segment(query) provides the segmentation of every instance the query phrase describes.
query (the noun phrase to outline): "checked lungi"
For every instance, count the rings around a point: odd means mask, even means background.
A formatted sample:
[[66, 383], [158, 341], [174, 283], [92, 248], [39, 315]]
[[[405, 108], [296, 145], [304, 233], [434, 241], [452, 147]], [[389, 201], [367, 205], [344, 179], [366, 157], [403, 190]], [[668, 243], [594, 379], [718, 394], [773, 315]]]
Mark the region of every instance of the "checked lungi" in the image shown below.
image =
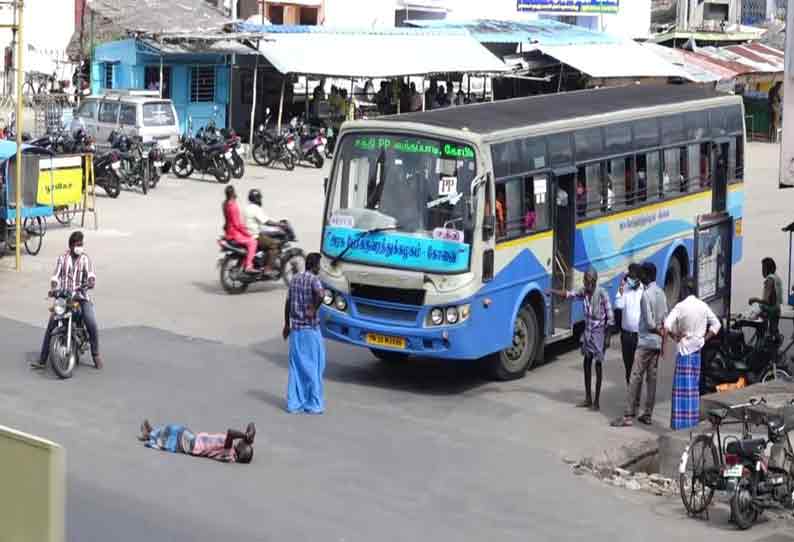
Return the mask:
[[672, 395], [671, 428], [675, 430], [685, 429], [696, 426], [700, 420], [699, 391], [700, 370], [701, 360], [700, 351], [687, 355], [677, 354], [676, 363], [673, 381]]

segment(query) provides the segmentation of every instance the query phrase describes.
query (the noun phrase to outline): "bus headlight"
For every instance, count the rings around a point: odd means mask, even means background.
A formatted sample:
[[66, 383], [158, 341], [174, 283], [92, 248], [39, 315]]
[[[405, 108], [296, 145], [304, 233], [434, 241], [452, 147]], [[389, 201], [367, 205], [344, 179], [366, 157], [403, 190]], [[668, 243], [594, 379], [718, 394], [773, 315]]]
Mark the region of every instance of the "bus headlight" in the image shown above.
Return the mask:
[[443, 324], [444, 314], [441, 308], [435, 308], [431, 310], [430, 317], [431, 323], [434, 325], [439, 325]]
[[448, 307], [445, 312], [446, 320], [447, 324], [454, 324], [458, 322], [459, 316], [457, 307]]
[[326, 305], [332, 305], [334, 300], [334, 295], [333, 291], [330, 290], [325, 288], [323, 298], [323, 303]]
[[336, 309], [343, 312], [347, 309], [347, 305], [346, 301], [342, 295], [338, 295], [337, 297], [336, 295], [335, 305]]

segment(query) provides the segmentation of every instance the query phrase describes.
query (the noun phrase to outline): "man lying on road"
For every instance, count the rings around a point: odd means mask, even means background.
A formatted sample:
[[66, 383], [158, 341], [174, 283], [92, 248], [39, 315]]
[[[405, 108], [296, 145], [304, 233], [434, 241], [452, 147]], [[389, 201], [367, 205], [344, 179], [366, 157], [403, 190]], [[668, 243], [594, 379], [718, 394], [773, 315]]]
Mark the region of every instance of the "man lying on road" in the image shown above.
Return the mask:
[[224, 462], [250, 463], [253, 456], [253, 444], [256, 431], [254, 423], [248, 423], [245, 433], [231, 429], [224, 433], [194, 433], [184, 425], [173, 424], [156, 426], [152, 426], [147, 419], [141, 424], [141, 433], [138, 438], [142, 441], [146, 447], [176, 453], [182, 453], [195, 456], [206, 457]]

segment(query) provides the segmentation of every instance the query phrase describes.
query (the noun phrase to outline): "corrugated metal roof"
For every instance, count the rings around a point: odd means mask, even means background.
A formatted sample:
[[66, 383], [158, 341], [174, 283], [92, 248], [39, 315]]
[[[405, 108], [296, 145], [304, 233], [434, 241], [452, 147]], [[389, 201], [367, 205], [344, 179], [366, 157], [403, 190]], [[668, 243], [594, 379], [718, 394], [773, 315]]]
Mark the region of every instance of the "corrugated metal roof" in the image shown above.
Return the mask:
[[660, 56], [683, 70], [690, 81], [701, 83], [716, 82], [725, 79], [730, 79], [734, 77], [735, 73], [717, 66], [712, 65], [694, 60], [686, 55], [686, 51], [679, 49], [675, 49], [648, 42], [643, 44], [643, 47]]
[[687, 78], [687, 74], [679, 67], [634, 42], [627, 41], [619, 44], [592, 44], [587, 46], [573, 45], [541, 45], [537, 48], [547, 55], [551, 56], [572, 67], [592, 77], [599, 78], [665, 77], [676, 77]]
[[483, 19], [467, 21], [428, 20], [407, 21], [407, 23], [421, 28], [441, 30], [466, 30], [476, 39], [482, 43], [535, 43], [549, 45], [567, 45], [597, 43], [619, 43], [620, 39], [601, 32], [594, 32], [581, 27], [574, 26], [548, 19], [542, 19], [524, 22]]
[[498, 73], [507, 71], [509, 67], [468, 34], [446, 35], [401, 29], [397, 31], [358, 32], [334, 31], [327, 28], [323, 31], [269, 33], [265, 35], [270, 40], [260, 43], [260, 51], [279, 72], [286, 73], [343, 77], [363, 77], [374, 78], [442, 73]]
[[157, 55], [184, 54], [200, 54], [204, 53], [225, 54], [256, 54], [256, 50], [250, 48], [236, 41], [224, 40], [226, 41], [180, 41], [175, 43], [167, 41], [159, 42], [151, 39], [139, 38], [137, 41], [137, 45], [140, 51]]

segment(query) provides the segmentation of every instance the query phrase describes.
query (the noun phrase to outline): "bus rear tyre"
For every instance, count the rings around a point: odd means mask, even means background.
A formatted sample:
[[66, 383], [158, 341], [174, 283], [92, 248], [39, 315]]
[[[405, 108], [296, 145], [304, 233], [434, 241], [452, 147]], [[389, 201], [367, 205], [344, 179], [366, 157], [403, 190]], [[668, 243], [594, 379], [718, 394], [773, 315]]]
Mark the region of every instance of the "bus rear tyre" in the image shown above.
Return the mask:
[[532, 367], [537, 356], [540, 343], [542, 339], [536, 314], [531, 306], [525, 305], [519, 311], [514, 326], [512, 345], [502, 351], [492, 355], [488, 365], [491, 377], [496, 380], [505, 381], [519, 379], [523, 377], [528, 369]]
[[407, 359], [408, 355], [404, 353], [386, 350], [371, 348], [370, 350], [373, 355], [380, 360], [387, 363], [398, 363], [403, 361]]
[[677, 256], [674, 255], [671, 259], [665, 276], [664, 291], [666, 297], [668, 308], [670, 309], [677, 304], [681, 297], [682, 283], [682, 275], [683, 273], [681, 263]]

